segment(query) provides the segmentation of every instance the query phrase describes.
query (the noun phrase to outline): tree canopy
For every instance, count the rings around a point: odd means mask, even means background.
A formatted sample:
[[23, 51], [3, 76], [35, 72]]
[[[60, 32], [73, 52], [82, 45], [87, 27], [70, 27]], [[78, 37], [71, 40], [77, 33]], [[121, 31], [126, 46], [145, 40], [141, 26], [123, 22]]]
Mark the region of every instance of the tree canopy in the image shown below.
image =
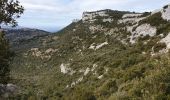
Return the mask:
[[[6, 25], [10, 24], [14, 26], [18, 25], [17, 24], [16, 18], [19, 18], [22, 13], [23, 13], [24, 9], [20, 4], [19, 1], [15, 0], [0, 0], [0, 24], [8, 24]], [[9, 71], [10, 73], [9, 67], [10, 53], [9, 44], [6, 38], [5, 39], [5, 35], [3, 31], [1, 29], [0, 32], [0, 83], [5, 84], [8, 82], [9, 78]]]
[[0, 83], [5, 83], [6, 84], [8, 82], [9, 78], [9, 73], [10, 69], [9, 71], [9, 65], [10, 53], [9, 44], [5, 37], [4, 33], [1, 32], [0, 35]]
[[4, 23], [5, 24], [12, 24], [14, 26], [18, 25], [17, 24], [16, 18], [19, 18], [21, 14], [22, 14], [24, 10], [23, 6], [21, 6], [19, 1], [17, 0], [0, 0], [0, 24]]

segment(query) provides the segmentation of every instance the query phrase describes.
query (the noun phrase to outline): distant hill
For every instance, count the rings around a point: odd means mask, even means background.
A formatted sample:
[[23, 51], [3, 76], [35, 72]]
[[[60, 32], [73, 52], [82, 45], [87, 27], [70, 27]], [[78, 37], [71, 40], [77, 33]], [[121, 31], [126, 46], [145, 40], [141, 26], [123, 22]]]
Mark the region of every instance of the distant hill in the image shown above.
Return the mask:
[[6, 32], [6, 36], [9, 40], [11, 43], [15, 43], [20, 41], [27, 40], [37, 37], [47, 35], [51, 33], [49, 32], [48, 32], [41, 30], [37, 29], [25, 28], [13, 28], [15, 29], [11, 28], [4, 28], [5, 32]]

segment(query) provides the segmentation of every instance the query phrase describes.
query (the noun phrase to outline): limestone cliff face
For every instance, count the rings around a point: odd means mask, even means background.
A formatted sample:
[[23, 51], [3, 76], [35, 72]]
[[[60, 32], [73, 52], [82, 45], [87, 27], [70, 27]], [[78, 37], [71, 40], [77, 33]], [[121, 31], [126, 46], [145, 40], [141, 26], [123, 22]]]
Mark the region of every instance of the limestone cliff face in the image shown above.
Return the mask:
[[154, 14], [160, 12], [162, 13], [162, 18], [169, 21], [170, 19], [170, 4], [166, 5], [162, 8], [160, 9], [158, 9], [153, 11], [152, 14]]
[[84, 12], [82, 16], [82, 19], [85, 23], [86, 21], [89, 22], [87, 21], [92, 22], [96, 20], [96, 17], [100, 16], [101, 17], [109, 17], [109, 16], [108, 12], [112, 11], [108, 9], [107, 10], [103, 10], [91, 12]]

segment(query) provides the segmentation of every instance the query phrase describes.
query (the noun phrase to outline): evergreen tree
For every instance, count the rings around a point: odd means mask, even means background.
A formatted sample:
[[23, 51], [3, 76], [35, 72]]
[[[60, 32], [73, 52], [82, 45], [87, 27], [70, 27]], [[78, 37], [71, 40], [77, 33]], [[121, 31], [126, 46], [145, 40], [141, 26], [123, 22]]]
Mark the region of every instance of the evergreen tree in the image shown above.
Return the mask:
[[9, 67], [9, 62], [10, 54], [8, 41], [5, 39], [5, 34], [2, 32], [0, 32], [0, 83], [6, 84], [9, 79], [9, 70], [10, 72]]
[[[15, 0], [0, 0], [0, 24], [7, 24], [5, 25], [12, 24], [10, 25], [15, 26], [17, 25], [16, 18], [19, 18], [22, 13], [23, 13], [24, 9], [20, 4], [19, 1]], [[9, 48], [9, 44], [6, 38], [5, 39], [5, 34], [1, 28], [0, 33], [0, 84], [6, 84], [8, 82], [9, 78], [9, 71], [10, 73], [9, 64], [10, 52]]]
[[0, 0], [0, 24], [4, 23], [5, 24], [13, 24], [11, 25], [16, 26], [17, 25], [16, 18], [19, 18], [22, 13], [23, 13], [24, 9], [20, 4], [21, 3], [17, 0]]

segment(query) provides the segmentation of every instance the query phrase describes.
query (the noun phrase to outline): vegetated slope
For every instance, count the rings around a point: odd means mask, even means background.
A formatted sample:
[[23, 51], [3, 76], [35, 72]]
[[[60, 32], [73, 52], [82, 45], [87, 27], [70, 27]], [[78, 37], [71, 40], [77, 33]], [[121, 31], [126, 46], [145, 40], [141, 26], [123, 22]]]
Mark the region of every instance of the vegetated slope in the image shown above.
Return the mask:
[[170, 6], [168, 5], [159, 11], [148, 13], [136, 13], [117, 11], [109, 10], [105, 10], [93, 12], [87, 12], [83, 13], [83, 17], [80, 21], [72, 23], [68, 26], [56, 34], [45, 36], [24, 41], [20, 44], [18, 48], [15, 48], [16, 54], [13, 62], [11, 62], [11, 78], [14, 79], [10, 82], [17, 84], [21, 90], [14, 98], [21, 99], [39, 99], [83, 100], [117, 100], [122, 99], [126, 100], [130, 99], [145, 99], [152, 100], [169, 99], [170, 77], [169, 79], [170, 69], [170, 60], [169, 47], [170, 19]]
[[11, 28], [6, 28], [4, 29], [6, 33], [6, 37], [8, 38], [9, 42], [15, 46], [14, 44], [18, 45], [20, 41], [21, 43], [22, 41], [31, 39], [35, 37], [41, 37], [39, 36], [49, 35], [50, 33], [45, 31], [36, 29], [24, 28], [13, 29]]

